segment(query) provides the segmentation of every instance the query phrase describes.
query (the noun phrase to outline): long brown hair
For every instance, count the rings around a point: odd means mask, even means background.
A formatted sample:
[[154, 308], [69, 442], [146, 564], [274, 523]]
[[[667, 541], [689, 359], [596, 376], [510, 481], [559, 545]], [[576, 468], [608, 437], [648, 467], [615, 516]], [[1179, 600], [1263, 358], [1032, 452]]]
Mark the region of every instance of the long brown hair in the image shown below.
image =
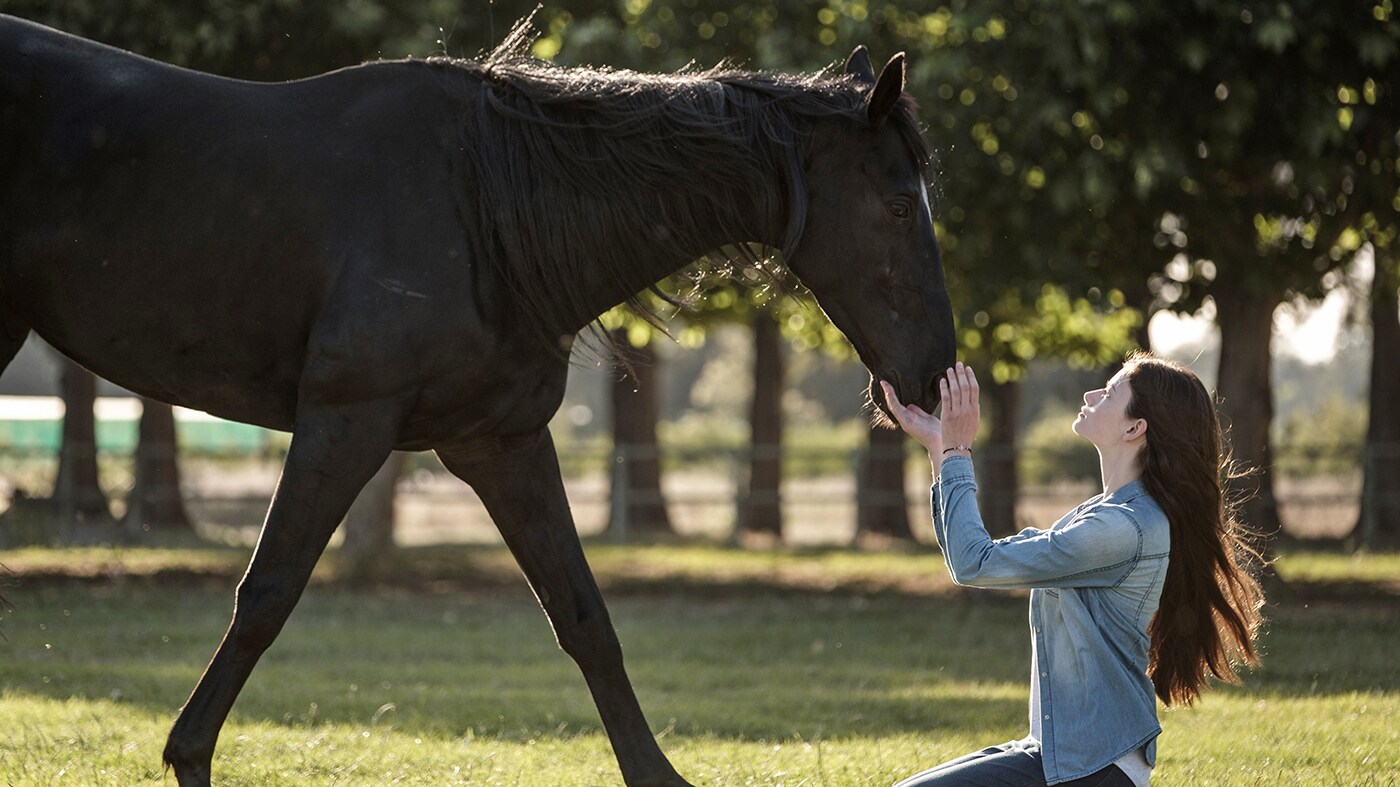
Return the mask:
[[1143, 487], [1165, 511], [1170, 524], [1170, 557], [1160, 606], [1149, 626], [1150, 646], [1148, 672], [1158, 697], [1166, 704], [1190, 704], [1200, 695], [1209, 676], [1237, 684], [1236, 664], [1256, 665], [1259, 661], [1254, 641], [1261, 622], [1262, 590], [1252, 570], [1262, 564], [1251, 535], [1236, 518], [1234, 505], [1225, 494], [1225, 484], [1236, 474], [1226, 451], [1214, 399], [1192, 370], [1147, 353], [1134, 353], [1125, 363], [1132, 393], [1127, 415], [1148, 422], [1147, 439], [1140, 457]]

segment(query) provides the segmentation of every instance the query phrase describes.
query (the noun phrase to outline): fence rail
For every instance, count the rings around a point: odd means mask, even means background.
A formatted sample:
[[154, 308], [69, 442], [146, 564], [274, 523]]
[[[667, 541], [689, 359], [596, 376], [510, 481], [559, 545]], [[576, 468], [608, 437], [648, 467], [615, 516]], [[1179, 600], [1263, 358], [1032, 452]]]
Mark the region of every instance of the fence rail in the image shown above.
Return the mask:
[[[1361, 446], [1307, 450], [1282, 449], [1275, 452], [1276, 498], [1286, 532], [1301, 538], [1341, 538], [1355, 531], [1362, 513], [1362, 494], [1400, 496], [1396, 490], [1363, 485], [1363, 468], [1369, 463], [1394, 467], [1400, 460], [1400, 445], [1382, 445], [1365, 452]], [[186, 454], [181, 458], [182, 490], [188, 509], [201, 529], [225, 539], [253, 538], [276, 483], [285, 451], [271, 447], [258, 453]], [[780, 492], [785, 541], [796, 544], [841, 544], [854, 539], [858, 503], [856, 478], [863, 459], [862, 451], [783, 451], [784, 479]], [[681, 534], [721, 538], [732, 535], [746, 491], [745, 477], [752, 453], [744, 448], [698, 449], [663, 447], [657, 457], [663, 463], [662, 495], [674, 527]], [[409, 544], [497, 539], [488, 516], [470, 488], [448, 475], [430, 454], [415, 455], [397, 486], [397, 540]], [[607, 471], [640, 458], [607, 449], [565, 450], [559, 453], [578, 530], [589, 536], [607, 528], [617, 482]], [[0, 447], [0, 510], [11, 501], [51, 496], [59, 458], [52, 451]], [[1024, 525], [1046, 524], [1095, 491], [1097, 479], [1080, 477], [1022, 483], [1016, 502], [1017, 521]], [[905, 506], [918, 536], [929, 539], [926, 459], [908, 455], [905, 495], [886, 500], [867, 499], [869, 504]], [[98, 452], [100, 484], [119, 515], [133, 483], [133, 454]], [[1032, 457], [1021, 454], [1021, 465], [1033, 465]], [[1371, 535], [1363, 521], [1358, 535]], [[0, 536], [7, 529], [0, 517]]]

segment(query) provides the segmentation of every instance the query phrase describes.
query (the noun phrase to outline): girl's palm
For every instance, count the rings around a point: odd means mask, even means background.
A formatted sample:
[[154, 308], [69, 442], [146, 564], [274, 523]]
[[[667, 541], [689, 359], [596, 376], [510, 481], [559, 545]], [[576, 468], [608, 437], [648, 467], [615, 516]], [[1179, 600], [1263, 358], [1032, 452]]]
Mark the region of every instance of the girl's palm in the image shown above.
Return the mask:
[[926, 448], [932, 456], [941, 453], [942, 437], [942, 424], [938, 418], [924, 411], [917, 405], [904, 406], [898, 399], [892, 386], [887, 381], [881, 383], [889, 409], [903, 430]]

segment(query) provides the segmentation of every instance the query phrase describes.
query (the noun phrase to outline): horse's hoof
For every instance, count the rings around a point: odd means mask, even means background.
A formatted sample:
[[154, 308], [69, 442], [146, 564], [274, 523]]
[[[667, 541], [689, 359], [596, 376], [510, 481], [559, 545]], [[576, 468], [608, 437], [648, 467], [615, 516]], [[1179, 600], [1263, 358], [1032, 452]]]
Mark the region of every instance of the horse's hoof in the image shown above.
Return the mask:
[[204, 768], [184, 766], [171, 766], [175, 771], [178, 787], [211, 787], [210, 772], [208, 768]]
[[695, 787], [692, 784], [676, 774], [673, 773], [667, 776], [655, 779], [647, 779], [639, 781], [635, 784], [628, 782], [628, 787]]
[[177, 746], [172, 741], [167, 743], [163, 756], [164, 764], [167, 770], [173, 768], [179, 787], [211, 787], [210, 763], [213, 757], [203, 758], [180, 753]]

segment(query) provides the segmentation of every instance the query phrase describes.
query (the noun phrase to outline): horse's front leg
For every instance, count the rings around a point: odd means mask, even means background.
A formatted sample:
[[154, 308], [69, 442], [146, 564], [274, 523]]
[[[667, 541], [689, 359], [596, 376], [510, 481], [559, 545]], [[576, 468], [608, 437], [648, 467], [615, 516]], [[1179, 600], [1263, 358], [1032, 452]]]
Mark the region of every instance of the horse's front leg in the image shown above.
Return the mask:
[[576, 661], [592, 694], [613, 747], [625, 781], [629, 787], [679, 787], [689, 784], [677, 774], [654, 740], [625, 671], [620, 645], [597, 585], [586, 562], [567, 501], [552, 441], [546, 429], [523, 438], [487, 441], [437, 450], [446, 467], [473, 487], [486, 506], [550, 620], [560, 647]]
[[304, 408], [299, 412], [287, 459], [247, 573], [238, 585], [232, 624], [171, 730], [164, 753], [165, 765], [174, 768], [180, 786], [209, 784], [211, 760], [221, 726], [259, 657], [272, 644], [302, 593], [316, 563], [336, 527], [362, 487], [386, 460], [398, 435], [405, 408], [395, 401]]

